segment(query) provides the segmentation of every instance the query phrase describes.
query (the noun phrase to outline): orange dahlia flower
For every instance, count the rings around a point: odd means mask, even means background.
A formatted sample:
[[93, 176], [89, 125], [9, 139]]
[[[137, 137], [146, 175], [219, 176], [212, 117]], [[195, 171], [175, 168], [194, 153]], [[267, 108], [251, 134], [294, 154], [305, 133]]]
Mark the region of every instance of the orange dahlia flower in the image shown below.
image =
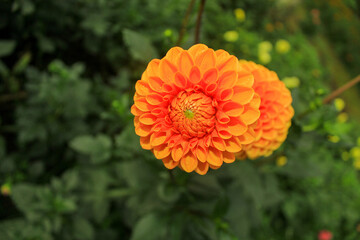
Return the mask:
[[242, 150], [242, 145], [252, 142], [255, 138], [254, 132], [248, 126], [254, 123], [260, 116], [260, 99], [252, 87], [253, 83], [253, 75], [241, 67], [237, 58], [222, 50], [215, 51], [202, 44], [197, 44], [187, 50], [177, 47], [170, 49], [164, 58], [152, 60], [148, 65], [140, 80], [136, 82], [134, 101], [131, 111], [135, 117], [134, 121], [136, 133], [140, 136], [140, 144], [145, 149], [152, 150], [156, 158], [162, 160], [167, 169], [172, 169], [177, 166], [187, 172], [195, 171], [200, 174], [205, 174], [209, 168], [217, 169], [224, 163], [232, 163], [235, 159], [234, 154]]
[[294, 115], [294, 111], [291, 105], [292, 101], [291, 93], [286, 87], [284, 83], [280, 81], [276, 73], [268, 69], [261, 65], [256, 64], [252, 62], [241, 60], [240, 65], [245, 69], [253, 73], [254, 79], [254, 83], [253, 87], [256, 93], [260, 96], [261, 100], [260, 110], [261, 114], [259, 120], [253, 125], [256, 136], [256, 140], [253, 142], [244, 146], [238, 157], [243, 159], [247, 157], [251, 159], [254, 159], [261, 156], [269, 156], [274, 150], [278, 149], [285, 140], [287, 136], [288, 130], [291, 125], [291, 119]]

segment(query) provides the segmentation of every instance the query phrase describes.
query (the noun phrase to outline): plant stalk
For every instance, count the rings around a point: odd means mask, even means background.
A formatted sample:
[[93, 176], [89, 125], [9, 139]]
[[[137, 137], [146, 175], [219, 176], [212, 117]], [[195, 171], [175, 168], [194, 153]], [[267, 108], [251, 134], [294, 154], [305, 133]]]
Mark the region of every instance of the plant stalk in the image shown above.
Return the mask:
[[201, 22], [202, 16], [204, 9], [206, 0], [199, 0], [201, 1], [200, 4], [197, 17], [195, 33], [195, 44], [196, 44], [200, 42], [200, 38]]

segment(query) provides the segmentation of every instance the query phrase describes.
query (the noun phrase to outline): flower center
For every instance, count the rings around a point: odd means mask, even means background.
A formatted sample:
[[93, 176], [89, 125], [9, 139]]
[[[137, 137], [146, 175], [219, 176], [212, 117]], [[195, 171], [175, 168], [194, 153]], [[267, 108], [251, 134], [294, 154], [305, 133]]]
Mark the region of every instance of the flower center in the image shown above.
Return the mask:
[[207, 134], [212, 132], [215, 126], [215, 115], [216, 111], [212, 104], [212, 99], [201, 92], [193, 91], [185, 92], [187, 91], [182, 91], [174, 98], [169, 106], [169, 116], [172, 121], [175, 130], [181, 133], [183, 136], [191, 138], [194, 137], [202, 137]]
[[185, 117], [189, 119], [193, 119], [194, 117], [194, 112], [190, 109], [188, 109], [184, 111]]

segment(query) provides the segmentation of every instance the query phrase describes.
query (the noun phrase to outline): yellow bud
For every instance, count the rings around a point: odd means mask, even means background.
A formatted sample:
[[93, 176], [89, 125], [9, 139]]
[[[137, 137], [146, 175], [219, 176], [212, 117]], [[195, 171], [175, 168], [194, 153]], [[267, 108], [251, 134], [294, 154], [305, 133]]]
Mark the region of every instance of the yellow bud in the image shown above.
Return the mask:
[[7, 196], [11, 194], [11, 185], [8, 183], [6, 183], [2, 185], [1, 188], [1, 194], [5, 196]]
[[285, 156], [281, 156], [277, 158], [276, 161], [276, 165], [280, 167], [284, 166], [287, 162], [287, 157]]
[[337, 116], [336, 121], [340, 123], [344, 123], [347, 122], [348, 118], [349, 118], [348, 114], [344, 112], [345, 113], [341, 113]]
[[318, 95], [323, 95], [325, 92], [325, 90], [320, 88], [321, 89], [317, 89], [316, 92]]
[[259, 53], [259, 60], [262, 64], [266, 64], [270, 62], [271, 62], [271, 55], [269, 53], [265, 52], [266, 53]]
[[234, 12], [236, 19], [240, 22], [241, 22], [245, 21], [246, 17], [245, 11], [243, 9], [239, 8], [238, 8], [234, 10]]
[[276, 46], [275, 47], [277, 52], [281, 54], [285, 54], [285, 53], [289, 52], [290, 48], [291, 50], [291, 46], [290, 44], [287, 40], [281, 39], [276, 42]]
[[356, 158], [353, 163], [353, 164], [355, 168], [355, 169], [360, 170], [360, 158]]
[[360, 158], [360, 147], [353, 147], [350, 151], [351, 154], [353, 158]]
[[335, 136], [329, 135], [328, 138], [329, 141], [335, 143], [339, 142], [340, 140], [341, 139], [337, 136]]
[[334, 101], [335, 108], [339, 111], [339, 112], [343, 110], [345, 106], [345, 104], [344, 100], [340, 98], [336, 98]]
[[163, 34], [165, 35], [163, 36], [170, 37], [171, 37], [173, 33], [174, 32], [170, 29], [166, 29]]
[[272, 44], [268, 41], [263, 41], [259, 43], [258, 46], [258, 51], [261, 52], [268, 52], [272, 50]]
[[282, 79], [282, 80], [286, 86], [286, 87], [290, 89], [292, 88], [296, 88], [300, 85], [300, 81], [298, 77], [286, 77]]
[[228, 31], [224, 33], [224, 39], [229, 42], [233, 42], [237, 41], [239, 36], [238, 32], [234, 31]]

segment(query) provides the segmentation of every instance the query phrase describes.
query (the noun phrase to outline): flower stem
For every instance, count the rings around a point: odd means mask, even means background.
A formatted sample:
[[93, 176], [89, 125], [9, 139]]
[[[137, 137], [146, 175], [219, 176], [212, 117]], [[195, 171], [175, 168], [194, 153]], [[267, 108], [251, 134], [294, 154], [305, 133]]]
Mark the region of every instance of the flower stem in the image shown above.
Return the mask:
[[195, 44], [200, 42], [200, 38], [201, 22], [202, 16], [204, 9], [206, 0], [199, 0], [201, 1], [200, 4], [199, 8], [198, 13], [196, 24], [195, 35]]
[[186, 31], [186, 29], [190, 15], [192, 11], [195, 1], [196, 0], [191, 0], [189, 4], [184, 18], [182, 22], [182, 25], [180, 30], [178, 39], [176, 43], [176, 46], [180, 46], [181, 43], [183, 39], [184, 35]]
[[0, 96], [0, 103], [8, 102], [10, 101], [19, 100], [23, 99], [27, 97], [27, 93], [23, 91], [21, 91], [17, 93], [4, 95]]
[[331, 93], [326, 97], [323, 100], [323, 104], [326, 104], [330, 102], [335, 98], [351, 87], [360, 82], [360, 75], [359, 75], [344, 85], [337, 89]]
[[[322, 102], [323, 105], [326, 104], [330, 103], [331, 101], [350, 88], [356, 84], [360, 82], [360, 75], [359, 75], [344, 85], [334, 91], [324, 98]], [[300, 120], [306, 116], [313, 111], [313, 109], [309, 109], [307, 110], [299, 115], [298, 114], [297, 120]]]
[[169, 176], [172, 183], [176, 183], [175, 176], [174, 178], [173, 170], [172, 169], [168, 169]]

